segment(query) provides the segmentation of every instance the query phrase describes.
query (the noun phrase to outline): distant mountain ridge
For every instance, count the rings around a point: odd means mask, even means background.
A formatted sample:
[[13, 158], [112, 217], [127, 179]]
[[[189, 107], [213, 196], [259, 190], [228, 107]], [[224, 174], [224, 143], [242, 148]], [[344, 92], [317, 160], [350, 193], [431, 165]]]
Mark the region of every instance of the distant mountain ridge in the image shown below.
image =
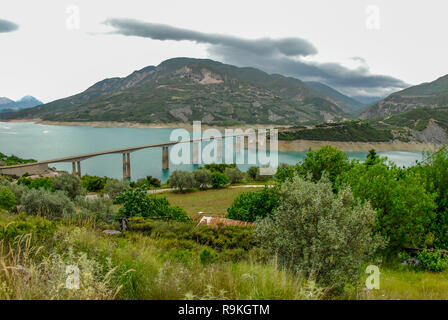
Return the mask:
[[319, 82], [314, 82], [310, 81], [305, 83], [316, 91], [322, 93], [332, 100], [338, 105], [342, 108], [348, 113], [355, 114], [359, 112], [363, 107], [364, 109], [365, 104], [353, 98], [349, 97], [334, 89], [326, 85]]
[[241, 68], [207, 59], [175, 58], [167, 60], [156, 66], [149, 66], [134, 72], [127, 77], [106, 79], [96, 83], [83, 92], [75, 95], [12, 114], [2, 115], [2, 118], [18, 119], [35, 118], [52, 121], [124, 121], [148, 123], [170, 123], [189, 122], [196, 120], [211, 124], [238, 124], [242, 123], [279, 124], [315, 123], [348, 118], [352, 109], [359, 107], [358, 103], [330, 88], [325, 91], [315, 89], [298, 79], [275, 74], [269, 74], [254, 68]]
[[42, 104], [42, 102], [32, 96], [24, 96], [24, 97], [16, 101], [14, 101], [8, 98], [4, 97], [0, 97], [0, 112], [4, 112], [21, 110], [22, 109], [31, 108]]
[[388, 116], [404, 112], [423, 107], [428, 107], [432, 108], [437, 107], [444, 107], [448, 106], [448, 74], [432, 82], [420, 84], [420, 85], [410, 87], [392, 94], [386, 98], [373, 104], [364, 110], [360, 116], [361, 119], [366, 119], [371, 118]]

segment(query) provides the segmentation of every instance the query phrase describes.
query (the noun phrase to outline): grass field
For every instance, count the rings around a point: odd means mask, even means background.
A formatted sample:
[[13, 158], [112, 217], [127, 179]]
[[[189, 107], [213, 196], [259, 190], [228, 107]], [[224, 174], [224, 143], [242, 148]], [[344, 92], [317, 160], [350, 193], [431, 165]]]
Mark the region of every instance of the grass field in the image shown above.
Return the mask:
[[198, 216], [198, 212], [202, 212], [207, 215], [217, 217], [224, 217], [227, 212], [227, 208], [229, 208], [235, 199], [240, 193], [245, 192], [260, 190], [260, 188], [228, 188], [226, 189], [219, 189], [217, 190], [213, 189], [201, 191], [196, 191], [183, 193], [173, 192], [166, 192], [158, 194], [158, 196], [166, 196], [171, 205], [178, 205], [184, 208], [190, 216], [194, 218]]
[[357, 299], [390, 300], [444, 300], [448, 299], [448, 273], [446, 272], [437, 273], [431, 272], [408, 270], [400, 270], [386, 269], [381, 273], [380, 280], [380, 289], [378, 290], [364, 291], [358, 294]]

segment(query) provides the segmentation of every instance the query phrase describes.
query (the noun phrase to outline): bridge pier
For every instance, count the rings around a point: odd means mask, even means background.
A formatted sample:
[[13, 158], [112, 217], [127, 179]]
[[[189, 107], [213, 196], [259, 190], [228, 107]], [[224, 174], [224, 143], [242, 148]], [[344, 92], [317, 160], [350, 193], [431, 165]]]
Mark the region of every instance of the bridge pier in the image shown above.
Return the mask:
[[193, 142], [193, 164], [199, 164], [199, 154], [200, 150], [199, 146], [199, 142]]
[[217, 156], [218, 158], [222, 158], [222, 139], [223, 138], [220, 137], [216, 138], [217, 142]]
[[81, 177], [81, 167], [80, 162], [82, 161], [78, 160], [74, 160], [76, 161], [72, 161], [72, 172], [73, 174], [78, 176]]
[[125, 180], [129, 181], [131, 177], [130, 157], [130, 153], [123, 153], [123, 180]]
[[169, 150], [168, 146], [163, 146], [162, 155], [162, 170], [166, 170], [169, 169]]

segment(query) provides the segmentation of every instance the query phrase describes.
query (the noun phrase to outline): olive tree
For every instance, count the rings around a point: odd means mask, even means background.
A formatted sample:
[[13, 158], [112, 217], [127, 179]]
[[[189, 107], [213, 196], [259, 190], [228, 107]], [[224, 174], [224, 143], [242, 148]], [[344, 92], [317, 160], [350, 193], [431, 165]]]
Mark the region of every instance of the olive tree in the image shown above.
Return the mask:
[[176, 188], [181, 192], [182, 192], [186, 189], [188, 189], [194, 187], [195, 183], [194, 178], [192, 173], [187, 171], [176, 170], [171, 173], [169, 180], [169, 184], [171, 188]]
[[344, 188], [335, 195], [332, 190], [332, 185], [326, 176], [316, 183], [296, 176], [292, 180], [284, 182], [280, 191], [279, 206], [273, 215], [265, 218], [257, 223], [256, 236], [263, 247], [276, 256], [279, 266], [315, 279], [318, 284], [335, 289], [342, 289], [346, 283], [355, 283], [359, 280], [360, 268], [365, 262], [370, 262], [375, 251], [384, 245], [384, 240], [380, 235], [374, 232], [376, 214], [369, 204], [355, 200], [349, 188]]
[[66, 194], [70, 199], [74, 200], [77, 196], [81, 195], [85, 195], [86, 191], [83, 187], [81, 179], [75, 175], [66, 173], [62, 173], [55, 178], [54, 183], [54, 187], [56, 190], [60, 190], [66, 193]]
[[193, 176], [195, 181], [196, 186], [202, 189], [205, 189], [211, 185], [211, 171], [207, 169], [199, 169], [193, 172]]

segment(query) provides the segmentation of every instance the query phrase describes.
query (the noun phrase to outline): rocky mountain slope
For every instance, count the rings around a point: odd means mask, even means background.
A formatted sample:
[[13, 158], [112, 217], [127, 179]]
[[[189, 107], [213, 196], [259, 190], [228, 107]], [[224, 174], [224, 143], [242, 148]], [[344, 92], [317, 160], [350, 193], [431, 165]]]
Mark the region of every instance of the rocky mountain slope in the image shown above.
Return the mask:
[[422, 107], [437, 107], [448, 106], [448, 75], [446, 75], [432, 82], [420, 84], [392, 94], [386, 98], [373, 104], [367, 108], [360, 116], [361, 119], [366, 119], [370, 118], [387, 116], [403, 112]]
[[343, 101], [338, 101], [319, 91], [313, 89], [298, 79], [279, 75], [271, 75], [254, 68], [240, 68], [211, 60], [184, 58], [175, 58], [163, 62], [156, 67], [150, 66], [135, 72], [124, 78], [113, 78], [100, 81], [82, 93], [33, 108], [1, 116], [10, 119], [38, 118], [50, 121], [128, 121], [146, 123], [175, 123], [199, 120], [211, 124], [238, 124], [242, 123], [255, 124], [284, 124], [313, 123], [341, 119], [349, 116], [350, 107], [345, 105]]
[[355, 115], [359, 113], [365, 106], [365, 104], [357, 100], [347, 96], [332, 88], [326, 85], [319, 82], [305, 82], [307, 85], [324, 96], [328, 99], [332, 101], [339, 106], [346, 112], [350, 114]]

